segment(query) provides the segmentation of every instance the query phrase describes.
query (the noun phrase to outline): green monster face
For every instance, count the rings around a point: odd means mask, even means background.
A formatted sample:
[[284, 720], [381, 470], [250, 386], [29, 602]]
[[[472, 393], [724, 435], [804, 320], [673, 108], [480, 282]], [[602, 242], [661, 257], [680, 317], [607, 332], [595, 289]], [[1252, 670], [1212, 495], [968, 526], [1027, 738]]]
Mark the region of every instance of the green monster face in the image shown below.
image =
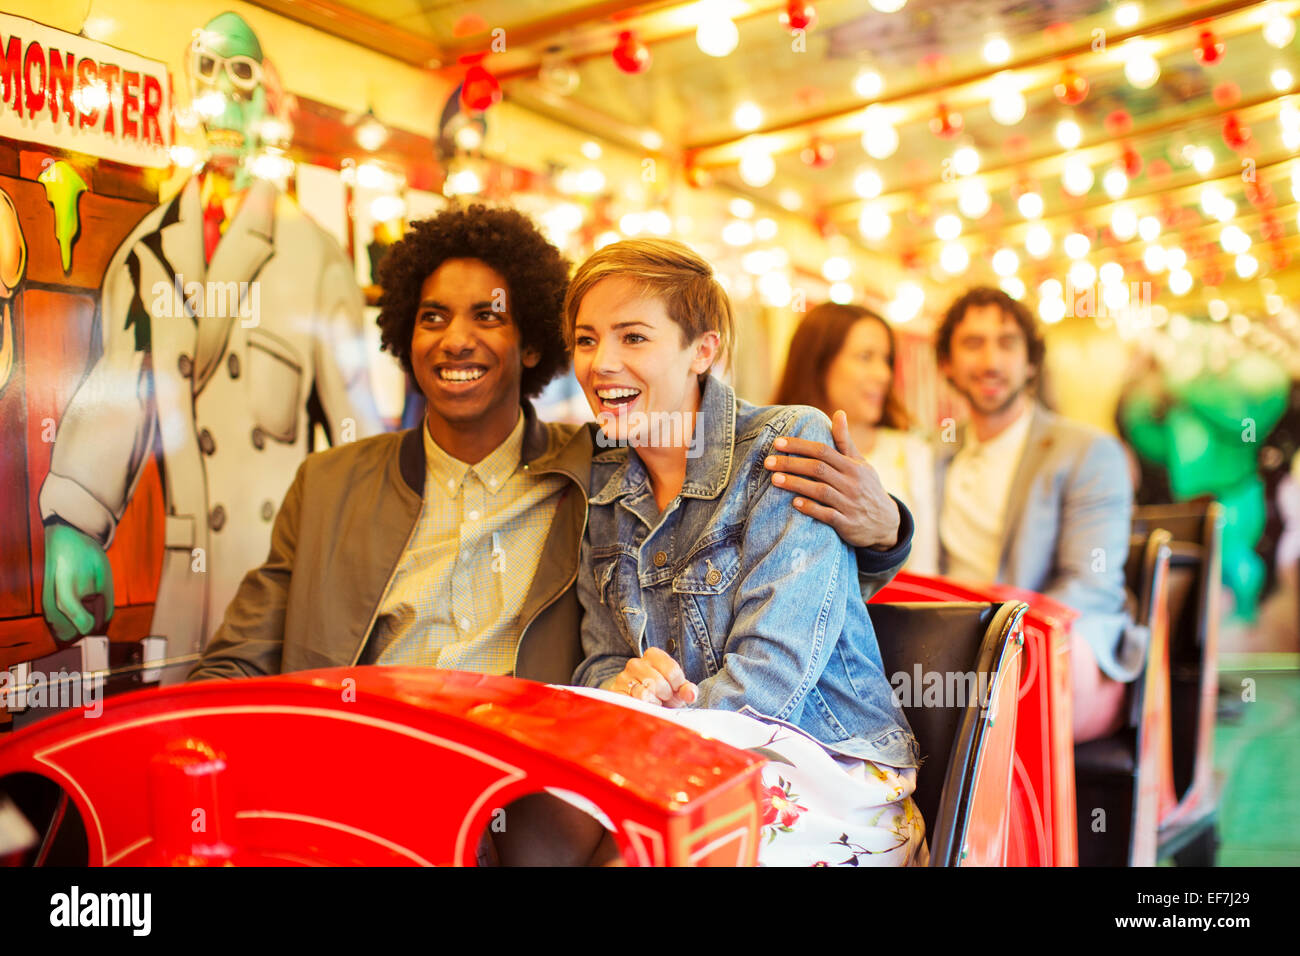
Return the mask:
[[244, 160], [260, 146], [259, 128], [268, 115], [263, 76], [263, 54], [259, 41], [247, 23], [235, 13], [225, 12], [215, 17], [196, 34], [190, 50], [191, 95], [194, 106], [203, 119], [212, 163], [235, 175], [237, 184], [248, 177]]

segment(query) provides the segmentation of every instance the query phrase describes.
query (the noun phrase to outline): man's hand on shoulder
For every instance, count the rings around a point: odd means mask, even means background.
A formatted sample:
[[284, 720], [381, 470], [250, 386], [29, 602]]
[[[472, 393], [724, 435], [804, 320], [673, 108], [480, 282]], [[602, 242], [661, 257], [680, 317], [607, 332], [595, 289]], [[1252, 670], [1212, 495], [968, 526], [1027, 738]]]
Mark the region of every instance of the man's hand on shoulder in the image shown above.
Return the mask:
[[900, 521], [899, 507], [884, 488], [875, 469], [867, 463], [852, 441], [845, 412], [837, 410], [832, 422], [833, 448], [823, 443], [795, 437], [777, 438], [775, 449], [783, 454], [768, 455], [764, 464], [773, 474], [772, 483], [796, 495], [793, 507], [833, 527], [844, 541], [854, 547], [887, 551], [897, 546]]

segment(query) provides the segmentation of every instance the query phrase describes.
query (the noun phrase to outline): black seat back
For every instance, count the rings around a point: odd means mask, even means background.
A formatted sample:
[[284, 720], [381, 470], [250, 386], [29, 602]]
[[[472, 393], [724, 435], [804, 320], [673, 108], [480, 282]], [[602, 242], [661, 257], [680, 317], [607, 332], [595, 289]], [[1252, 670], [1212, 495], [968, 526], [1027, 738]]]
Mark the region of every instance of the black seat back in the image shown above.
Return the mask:
[[1175, 504], [1140, 507], [1134, 510], [1134, 531], [1143, 533], [1158, 527], [1171, 532], [1169, 633], [1171, 726], [1174, 788], [1178, 800], [1183, 799], [1197, 779], [1197, 759], [1205, 759], [1205, 742], [1201, 740], [1202, 729], [1213, 724], [1202, 711], [1213, 706], [1212, 697], [1205, 689], [1217, 684], [1217, 601], [1224, 507], [1208, 497]]
[[[1019, 602], [997, 603], [884, 603], [867, 605], [879, 644], [885, 673], [902, 705], [923, 757], [914, 799], [928, 828], [932, 865], [953, 865], [961, 853], [971, 793], [985, 729], [981, 690], [993, 687], [996, 674], [1005, 666], [1007, 646], [1017, 632], [1027, 605]], [[926, 696], [929, 675], [936, 675], [942, 686], [929, 685], [930, 695]], [[978, 674], [986, 674], [982, 688]]]
[[[1144, 759], [1144, 744], [1153, 729], [1143, 717], [1167, 701], [1165, 663], [1167, 626], [1157, 620], [1168, 597], [1169, 533], [1159, 527], [1132, 535], [1126, 569], [1127, 586], [1136, 596], [1135, 623], [1147, 628], [1151, 638], [1143, 671], [1130, 686], [1128, 722], [1113, 734], [1075, 746], [1076, 810], [1080, 866], [1124, 866], [1151, 857], [1144, 865], [1154, 865], [1155, 842], [1162, 754], [1158, 747]], [[1097, 828], [1098, 819], [1107, 821], [1104, 827]]]

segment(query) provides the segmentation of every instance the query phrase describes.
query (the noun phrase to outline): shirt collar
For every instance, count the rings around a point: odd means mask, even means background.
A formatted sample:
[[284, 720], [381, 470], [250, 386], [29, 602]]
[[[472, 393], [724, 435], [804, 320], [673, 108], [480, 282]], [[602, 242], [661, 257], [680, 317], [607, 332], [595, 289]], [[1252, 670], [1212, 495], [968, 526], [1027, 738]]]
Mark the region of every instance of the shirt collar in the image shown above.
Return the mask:
[[446, 490], [448, 496], [455, 497], [466, 475], [472, 470], [491, 494], [501, 489], [520, 464], [523, 445], [525, 418], [521, 411], [512, 430], [505, 440], [477, 464], [471, 465], [452, 456], [440, 447], [432, 438], [426, 422], [422, 426], [429, 481]]
[[1022, 447], [1028, 434], [1034, 410], [1030, 407], [1025, 409], [1015, 421], [1001, 432], [986, 441], [980, 441], [976, 434], [973, 423], [968, 425], [967, 439], [963, 448], [973, 454], [981, 454], [986, 451], [1002, 454], [1012, 453]]
[[[736, 426], [736, 402], [734, 389], [710, 374], [705, 380], [691, 442], [688, 446], [686, 472], [681, 492], [681, 497], [716, 498], [729, 483], [734, 453]], [[620, 461], [620, 465], [591, 499], [591, 504], [607, 504], [621, 497], [648, 494], [650, 489], [648, 474], [638, 456], [628, 454], [627, 446], [618, 446], [602, 452], [602, 436], [598, 435], [596, 441], [597, 448], [593, 461], [600, 463]]]

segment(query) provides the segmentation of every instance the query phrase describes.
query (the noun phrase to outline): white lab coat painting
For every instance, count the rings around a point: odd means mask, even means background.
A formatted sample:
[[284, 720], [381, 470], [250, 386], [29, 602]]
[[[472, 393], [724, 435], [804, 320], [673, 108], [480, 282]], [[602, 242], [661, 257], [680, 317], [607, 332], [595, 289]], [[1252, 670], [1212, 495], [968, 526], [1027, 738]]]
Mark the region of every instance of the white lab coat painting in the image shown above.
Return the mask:
[[60, 419], [49, 471], [38, 501], [42, 519], [63, 521], [107, 549], [149, 456], [158, 454], [164, 494], [165, 552], [150, 633], [167, 638], [163, 684], [182, 680], [193, 658], [216, 628], [243, 575], [266, 559], [273, 517], [307, 450], [313, 408], [335, 445], [380, 431], [369, 380], [361, 297], [351, 265], [333, 240], [270, 182], [254, 181], [207, 263], [197, 176], [172, 199], [147, 214], [114, 254], [105, 273], [96, 328], [103, 348]]

